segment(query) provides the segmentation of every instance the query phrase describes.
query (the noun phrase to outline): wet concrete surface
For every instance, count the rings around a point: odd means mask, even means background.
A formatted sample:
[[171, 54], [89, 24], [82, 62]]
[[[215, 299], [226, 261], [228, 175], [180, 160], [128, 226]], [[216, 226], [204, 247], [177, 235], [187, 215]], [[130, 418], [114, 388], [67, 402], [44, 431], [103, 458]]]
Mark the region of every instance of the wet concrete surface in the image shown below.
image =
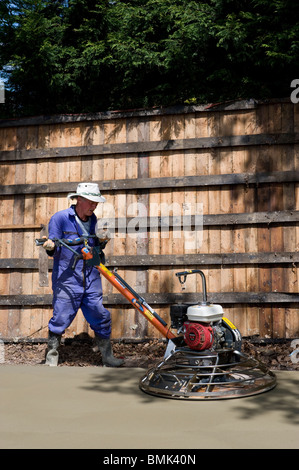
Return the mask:
[[0, 365], [0, 449], [299, 449], [299, 371], [276, 371], [278, 385], [272, 390], [255, 396], [228, 400], [206, 401], [199, 400], [191, 401], [160, 398], [146, 394], [139, 389], [139, 381], [146, 369], [136, 368], [115, 369], [98, 367], [61, 367]]

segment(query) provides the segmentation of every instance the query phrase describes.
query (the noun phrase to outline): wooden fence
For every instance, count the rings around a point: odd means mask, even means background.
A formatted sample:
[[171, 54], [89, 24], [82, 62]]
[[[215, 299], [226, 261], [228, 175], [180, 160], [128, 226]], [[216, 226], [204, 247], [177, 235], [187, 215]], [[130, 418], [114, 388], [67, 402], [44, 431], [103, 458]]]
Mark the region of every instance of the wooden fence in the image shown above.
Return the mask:
[[[209, 301], [223, 305], [227, 317], [237, 325], [243, 335], [277, 338], [299, 337], [298, 293], [299, 221], [299, 107], [286, 100], [262, 103], [251, 100], [220, 105], [103, 113], [92, 115], [67, 115], [0, 121], [0, 214], [0, 338], [40, 340], [47, 337], [47, 324], [51, 316], [51, 262], [41, 248], [36, 247], [34, 240], [44, 234], [51, 214], [68, 206], [67, 193], [75, 190], [79, 181], [97, 181], [108, 202], [98, 206], [96, 213], [100, 220], [108, 219], [114, 235], [106, 249], [107, 267], [118, 267], [118, 272], [169, 324], [169, 305], [176, 302], [197, 302], [201, 300], [201, 278], [194, 275], [187, 278], [186, 290], [182, 291], [175, 273], [187, 269], [202, 269], [206, 275]], [[132, 338], [137, 339], [160, 337], [159, 333], [118, 294], [107, 281], [103, 280], [105, 304], [112, 314], [114, 339]], [[71, 337], [82, 332], [92, 333], [80, 312], [65, 335]]]

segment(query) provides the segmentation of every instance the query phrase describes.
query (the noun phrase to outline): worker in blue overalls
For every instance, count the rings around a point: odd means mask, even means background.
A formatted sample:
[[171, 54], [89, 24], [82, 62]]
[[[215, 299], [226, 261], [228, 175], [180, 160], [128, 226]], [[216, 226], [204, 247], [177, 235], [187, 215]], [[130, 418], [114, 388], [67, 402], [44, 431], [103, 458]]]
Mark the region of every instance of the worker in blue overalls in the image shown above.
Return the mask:
[[[43, 245], [49, 256], [53, 256], [52, 288], [53, 292], [53, 315], [48, 324], [49, 331], [48, 346], [46, 356], [46, 365], [58, 365], [58, 350], [62, 335], [72, 322], [80, 307], [86, 320], [95, 334], [96, 345], [94, 349], [101, 351], [104, 366], [117, 367], [122, 365], [124, 361], [113, 356], [110, 339], [111, 331], [111, 314], [103, 305], [102, 300], [103, 295], [101, 277], [97, 269], [87, 265], [84, 260], [79, 259], [73, 268], [74, 254], [64, 246], [56, 246], [52, 239], [73, 239], [84, 236], [90, 247], [98, 245], [99, 241], [95, 235], [97, 219], [94, 212], [99, 202], [105, 202], [105, 198], [101, 194], [97, 183], [80, 183], [77, 187], [76, 193], [72, 193], [67, 196], [71, 199], [77, 199], [77, 203], [67, 209], [59, 211], [51, 217], [49, 224], [49, 232], [48, 239]], [[81, 246], [74, 247], [80, 254], [84, 241]]]

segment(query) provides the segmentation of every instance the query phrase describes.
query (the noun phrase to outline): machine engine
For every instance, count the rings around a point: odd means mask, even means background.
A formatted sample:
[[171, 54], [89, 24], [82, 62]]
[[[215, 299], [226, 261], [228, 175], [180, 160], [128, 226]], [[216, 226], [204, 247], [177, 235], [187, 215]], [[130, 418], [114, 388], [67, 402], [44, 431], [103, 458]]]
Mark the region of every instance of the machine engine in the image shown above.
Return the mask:
[[227, 319], [223, 317], [223, 310], [221, 305], [205, 303], [191, 306], [186, 304], [180, 304], [172, 305], [170, 309], [171, 323], [171, 327], [177, 329], [178, 334], [182, 334], [182, 338], [188, 347], [193, 350], [199, 351], [223, 349], [230, 349], [241, 350], [241, 345], [242, 339], [239, 330]]
[[178, 335], [169, 341], [163, 361], [149, 371], [140, 382], [140, 388], [147, 393], [158, 396], [179, 399], [225, 399], [251, 395], [272, 389], [276, 383], [275, 375], [259, 362], [252, 358], [248, 358], [241, 350], [242, 340], [240, 332], [227, 318], [223, 317], [223, 311], [221, 305], [209, 303], [207, 299], [205, 275], [201, 270], [190, 270], [176, 273], [183, 290], [186, 278], [189, 274], [197, 273], [201, 275], [202, 283], [203, 301], [197, 305], [183, 304], [175, 304], [170, 307], [171, 327], [177, 330]]

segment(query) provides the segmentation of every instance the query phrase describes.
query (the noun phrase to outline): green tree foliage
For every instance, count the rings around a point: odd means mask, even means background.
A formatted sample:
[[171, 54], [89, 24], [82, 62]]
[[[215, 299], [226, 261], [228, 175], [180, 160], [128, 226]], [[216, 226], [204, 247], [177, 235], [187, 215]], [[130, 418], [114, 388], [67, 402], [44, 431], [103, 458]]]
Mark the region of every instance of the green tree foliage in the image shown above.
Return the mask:
[[0, 75], [6, 81], [6, 103], [0, 105], [1, 117], [40, 114], [95, 112], [113, 109], [125, 109], [189, 103], [215, 102], [232, 99], [283, 97], [290, 95], [290, 83], [295, 78], [299, 78], [298, 68], [299, 60], [299, 3], [292, 0], [212, 0], [206, 1], [165, 0], [0, 0]]

